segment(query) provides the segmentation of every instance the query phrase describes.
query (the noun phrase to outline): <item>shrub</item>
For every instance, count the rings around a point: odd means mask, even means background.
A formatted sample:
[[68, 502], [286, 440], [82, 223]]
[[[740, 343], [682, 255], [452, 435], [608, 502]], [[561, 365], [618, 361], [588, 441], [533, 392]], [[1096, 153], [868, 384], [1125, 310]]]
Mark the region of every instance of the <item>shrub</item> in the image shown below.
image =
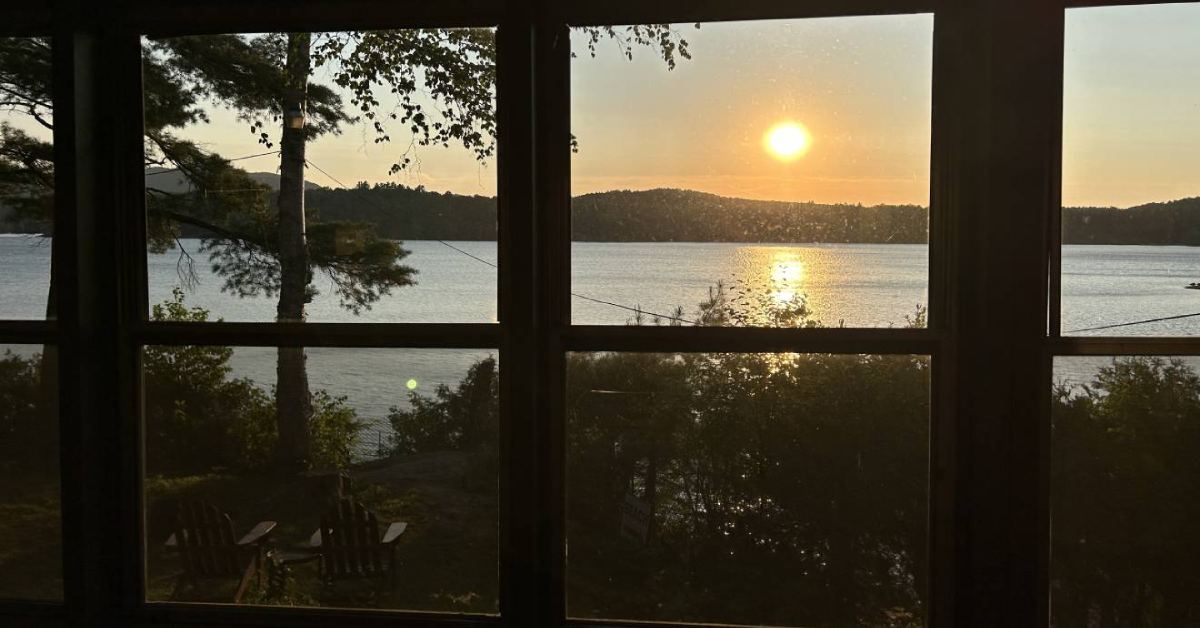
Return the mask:
[[[234, 350], [228, 347], [196, 346], [148, 346], [143, 353], [145, 403], [146, 466], [148, 473], [175, 475], [207, 472], [215, 468], [249, 470], [262, 468], [271, 461], [277, 437], [274, 390], [265, 390], [247, 378], [233, 378], [229, 362]], [[349, 464], [361, 424], [343, 397], [336, 397], [319, 390], [313, 393], [314, 412], [310, 426], [313, 436], [312, 467], [321, 469], [344, 468]], [[182, 291], [176, 288], [171, 299], [152, 308], [152, 319], [163, 321], [206, 322], [210, 315], [205, 309], [185, 306]]]
[[40, 447], [31, 445], [40, 444], [47, 438], [57, 438], [52, 422], [56, 419], [50, 413], [45, 394], [40, 385], [42, 362], [40, 353], [25, 357], [6, 350], [0, 358], [0, 459], [3, 463], [16, 464], [25, 469], [41, 452]]
[[463, 380], [454, 389], [440, 384], [431, 398], [415, 392], [409, 394], [410, 409], [390, 408], [389, 419], [392, 429], [391, 439], [393, 455], [400, 455], [436, 451], [473, 449], [479, 446], [495, 447], [498, 410], [498, 381], [496, 377], [496, 359], [489, 357], [472, 365]]
[[389, 415], [392, 432], [390, 438], [392, 455], [403, 455], [439, 451], [453, 451], [467, 453], [466, 484], [473, 489], [494, 490], [499, 469], [498, 424], [499, 393], [496, 360], [490, 356], [472, 365], [463, 380], [454, 389], [441, 384], [430, 398], [414, 392], [409, 395], [411, 407], [405, 411], [392, 406]]

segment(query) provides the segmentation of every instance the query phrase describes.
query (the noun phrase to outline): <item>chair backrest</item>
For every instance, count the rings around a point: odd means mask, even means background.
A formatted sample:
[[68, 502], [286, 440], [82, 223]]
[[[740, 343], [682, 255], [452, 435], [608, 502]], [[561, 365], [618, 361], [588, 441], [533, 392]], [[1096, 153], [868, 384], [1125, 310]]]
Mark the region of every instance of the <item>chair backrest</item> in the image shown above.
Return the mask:
[[341, 499], [322, 517], [320, 526], [323, 572], [328, 579], [383, 576], [391, 566], [390, 548], [382, 546], [379, 525], [376, 515], [361, 504], [347, 499]]
[[180, 503], [177, 516], [175, 538], [185, 571], [197, 577], [220, 577], [241, 575], [246, 566], [245, 553], [237, 546], [230, 517], [211, 504], [203, 501], [186, 501]]

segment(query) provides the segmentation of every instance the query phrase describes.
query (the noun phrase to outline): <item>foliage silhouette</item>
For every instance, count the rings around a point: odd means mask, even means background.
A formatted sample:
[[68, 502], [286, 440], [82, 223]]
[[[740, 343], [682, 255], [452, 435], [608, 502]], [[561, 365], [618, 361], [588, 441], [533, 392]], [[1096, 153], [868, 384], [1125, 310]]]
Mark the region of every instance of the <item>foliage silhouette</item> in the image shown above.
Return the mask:
[[[151, 345], [143, 351], [145, 448], [147, 473], [151, 475], [179, 475], [203, 473], [222, 468], [245, 472], [263, 469], [271, 459], [277, 436], [275, 420], [275, 390], [263, 388], [246, 378], [232, 377], [233, 370], [229, 363], [234, 349], [220, 346], [173, 346]], [[350, 465], [355, 444], [361, 430], [361, 423], [344, 398], [318, 390], [314, 394], [312, 465], [319, 469], [344, 469]], [[207, 310], [185, 306], [182, 290], [177, 288], [172, 300], [153, 306], [152, 319], [157, 321], [204, 322], [210, 320]]]

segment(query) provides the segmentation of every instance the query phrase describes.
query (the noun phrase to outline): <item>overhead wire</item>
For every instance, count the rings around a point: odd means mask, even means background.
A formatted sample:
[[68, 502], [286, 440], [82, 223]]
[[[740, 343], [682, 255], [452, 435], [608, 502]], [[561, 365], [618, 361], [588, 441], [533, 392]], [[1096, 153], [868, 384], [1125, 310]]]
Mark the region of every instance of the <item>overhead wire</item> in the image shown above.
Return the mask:
[[1095, 331], [1118, 328], [1165, 321], [1184, 319], [1200, 316], [1200, 312], [1194, 313], [1147, 319], [1135, 321], [1099, 326], [1070, 330], [1064, 333], [1071, 334], [1091, 331]]
[[[272, 151], [233, 158], [225, 160], [225, 161], [230, 163], [264, 156], [278, 154], [279, 150]], [[181, 169], [176, 167], [148, 173], [144, 176], [155, 176], [179, 171]]]
[[[640, 315], [649, 315], [664, 320], [675, 321], [691, 325], [699, 325], [696, 321], [673, 315], [663, 314], [643, 309], [585, 295], [570, 291], [571, 296], [580, 299], [625, 310]], [[441, 239], [435, 239], [435, 241], [474, 260], [493, 268], [498, 268], [495, 263], [472, 254]], [[351, 189], [347, 185], [311, 161], [306, 159], [306, 164], [312, 167], [326, 177], [344, 189]], [[379, 209], [385, 209], [380, 206], [376, 205]]]
[[[577, 293], [571, 292], [572, 297], [633, 312], [652, 316], [665, 320], [675, 321], [697, 326], [697, 322], [682, 317], [655, 312]], [[1200, 317], [1200, 312], [1148, 319], [1069, 330], [1063, 333], [1071, 334], [1120, 328], [1167, 321]], [[435, 241], [469, 258], [496, 269], [496, 264], [471, 253], [440, 239], [435, 239]], [[344, 189], [350, 189], [350, 187], [310, 160], [304, 162]], [[231, 158], [225, 161], [233, 162], [277, 154], [279, 150]], [[179, 171], [181, 168], [172, 168], [149, 173], [145, 176], [154, 176]]]

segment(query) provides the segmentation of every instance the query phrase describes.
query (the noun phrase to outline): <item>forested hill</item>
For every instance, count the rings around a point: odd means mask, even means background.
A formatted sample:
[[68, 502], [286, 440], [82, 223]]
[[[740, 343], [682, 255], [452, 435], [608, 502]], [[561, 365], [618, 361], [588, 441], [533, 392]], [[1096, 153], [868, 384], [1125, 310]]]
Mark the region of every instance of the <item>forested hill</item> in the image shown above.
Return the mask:
[[1069, 244], [1185, 245], [1190, 246], [1200, 246], [1200, 196], [1166, 202], [1150, 203], [1126, 209], [1092, 207], [1066, 208], [1062, 220], [1063, 242]]
[[[925, 241], [926, 209], [916, 206], [885, 206], [871, 207], [759, 201], [730, 198], [692, 191], [663, 189], [639, 192], [617, 191], [585, 195], [573, 199], [573, 236], [579, 241], [618, 241], [873, 242], [912, 243]], [[381, 185], [370, 188], [309, 190], [308, 203], [322, 220], [346, 220], [370, 222], [378, 225], [383, 235], [403, 239], [448, 239], [469, 240], [494, 238], [495, 198], [441, 194], [398, 186]]]
[[[643, 191], [612, 191], [582, 195], [573, 200], [573, 238], [580, 241], [636, 241], [663, 242], [682, 241], [884, 243], [925, 243], [927, 227], [927, 209], [914, 205], [886, 205], [872, 206], [748, 200], [680, 189], [659, 189]], [[382, 236], [395, 239], [493, 240], [496, 236], [496, 198], [441, 193], [389, 183], [370, 186], [364, 183], [349, 189], [335, 189], [309, 184], [306, 195], [309, 211], [317, 221], [350, 221], [376, 224]], [[1065, 244], [1144, 244], [1200, 246], [1200, 197], [1126, 208], [1067, 208], [1062, 219]], [[15, 220], [0, 204], [0, 232], [38, 232], [45, 227]], [[165, 191], [186, 191], [186, 184], [170, 173], [148, 174], [147, 183]], [[278, 177], [270, 173], [251, 173], [252, 177], [270, 187], [276, 187]]]
[[306, 203], [318, 220], [363, 222], [376, 225], [380, 235], [388, 238], [406, 240], [440, 239], [451, 240], [496, 240], [497, 202], [494, 197], [460, 195], [427, 191], [420, 187], [415, 188], [389, 183], [369, 187], [364, 184], [348, 189], [320, 189], [307, 191]]
[[[916, 205], [886, 205], [872, 206], [748, 200], [680, 189], [657, 189], [645, 191], [612, 191], [582, 195], [573, 200], [572, 236], [578, 241], [670, 241], [926, 243], [927, 209]], [[323, 220], [369, 221], [379, 225], [384, 235], [400, 239], [494, 239], [495, 198], [453, 195], [389, 184], [367, 188], [309, 190], [308, 203]], [[1066, 208], [1063, 217], [1064, 242], [1071, 244], [1163, 244], [1200, 246], [1200, 197], [1127, 208]]]
[[869, 207], [845, 204], [834, 205], [739, 199], [688, 190], [658, 189], [646, 191], [615, 191], [583, 195], [575, 198], [573, 204], [573, 236], [578, 241], [689, 241], [919, 243], [926, 241], [926, 208], [913, 205], [884, 205]]

